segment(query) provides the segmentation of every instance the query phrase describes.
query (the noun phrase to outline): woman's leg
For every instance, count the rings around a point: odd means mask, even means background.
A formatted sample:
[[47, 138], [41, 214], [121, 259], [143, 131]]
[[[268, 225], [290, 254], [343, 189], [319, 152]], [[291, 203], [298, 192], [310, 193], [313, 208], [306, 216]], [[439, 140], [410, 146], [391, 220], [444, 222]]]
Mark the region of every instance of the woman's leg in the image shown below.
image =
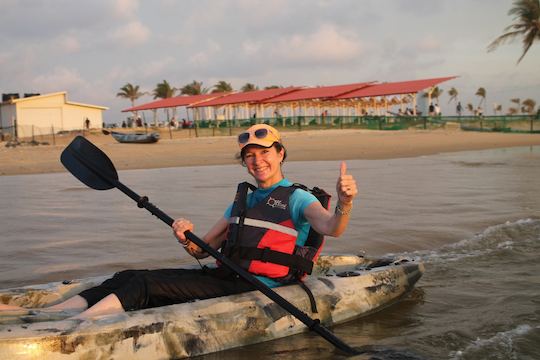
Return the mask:
[[58, 304], [49, 307], [32, 309], [22, 307], [13, 305], [4, 304], [0, 303], [0, 312], [4, 311], [29, 310], [42, 310], [46, 309], [61, 310], [75, 310], [84, 311], [106, 297], [111, 294], [113, 290], [125, 285], [134, 276], [142, 272], [147, 272], [147, 270], [127, 270], [116, 273], [112, 278], [106, 280], [100, 285], [83, 291], [78, 295], [72, 297]]
[[[58, 304], [51, 306], [43, 308], [35, 308], [38, 310], [48, 309], [61, 310], [77, 310], [84, 311], [88, 306], [87, 302], [82, 296], [76, 295]], [[19, 310], [34, 310], [32, 309], [24, 308], [19, 306], [3, 304], [0, 304], [0, 311]]]
[[115, 294], [110, 294], [98, 302], [93, 306], [75, 316], [71, 319], [85, 319], [96, 316], [112, 314], [120, 313], [125, 312], [118, 298]]

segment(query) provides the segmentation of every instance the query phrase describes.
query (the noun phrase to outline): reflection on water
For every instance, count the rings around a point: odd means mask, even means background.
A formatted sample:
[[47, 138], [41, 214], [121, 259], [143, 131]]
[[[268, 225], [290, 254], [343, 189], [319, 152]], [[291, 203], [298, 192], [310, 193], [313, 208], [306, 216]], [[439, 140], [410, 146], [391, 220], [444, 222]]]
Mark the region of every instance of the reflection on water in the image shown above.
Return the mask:
[[[426, 261], [426, 273], [412, 295], [382, 312], [335, 328], [336, 334], [355, 346], [373, 345], [389, 347], [405, 359], [411, 352], [433, 358], [477, 359], [495, 351], [509, 358], [535, 358], [530, 354], [539, 352], [540, 334], [538, 304], [540, 284], [535, 258], [539, 256], [540, 227], [537, 220], [540, 216], [540, 147], [529, 147], [473, 152], [465, 152], [394, 160], [348, 161], [348, 169], [357, 179], [360, 191], [347, 233], [340, 238], [327, 241], [326, 252], [357, 253], [364, 251], [369, 255], [393, 253], [412, 253]], [[193, 262], [176, 242], [169, 228], [117, 190], [99, 191], [88, 189], [69, 174], [55, 174], [0, 177], [1, 206], [0, 211], [1, 239], [0, 288], [109, 273], [126, 268], [171, 267]], [[120, 172], [120, 180], [173, 217], [188, 217], [197, 225], [195, 232], [202, 236], [221, 215], [233, 198], [237, 182], [249, 180], [244, 168], [232, 165], [127, 171]], [[336, 358], [328, 344], [312, 333], [221, 353], [218, 358], [269, 358]], [[333, 194], [340, 164], [336, 162], [286, 162], [284, 172], [291, 180], [324, 188]], [[400, 358], [386, 356], [382, 348], [379, 358]]]

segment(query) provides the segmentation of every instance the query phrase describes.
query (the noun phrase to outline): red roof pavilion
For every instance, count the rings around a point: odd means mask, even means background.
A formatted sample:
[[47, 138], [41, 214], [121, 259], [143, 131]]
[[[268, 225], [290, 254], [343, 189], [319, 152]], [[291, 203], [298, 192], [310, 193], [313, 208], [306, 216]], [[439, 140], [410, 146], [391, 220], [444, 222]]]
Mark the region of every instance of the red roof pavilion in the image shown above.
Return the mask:
[[325, 86], [310, 88], [306, 88], [293, 92], [279, 96], [263, 101], [265, 103], [271, 103], [288, 102], [304, 100], [324, 99], [328, 99], [360, 89], [368, 86], [372, 82], [363, 82], [365, 83], [360, 83], [331, 86]]
[[373, 84], [363, 88], [337, 96], [333, 99], [345, 99], [369, 97], [403, 94], [416, 93], [424, 89], [431, 87], [448, 80], [456, 78], [456, 76], [446, 77], [409, 81]]
[[212, 99], [208, 101], [202, 102], [189, 106], [190, 107], [222, 106], [243, 103], [259, 103], [276, 97], [294, 92], [299, 91], [300, 87], [287, 87], [285, 88], [277, 88], [236, 93], [227, 95], [219, 98]]
[[159, 100], [141, 105], [126, 109], [122, 110], [122, 112], [127, 112], [147, 110], [183, 106], [187, 106], [214, 99], [222, 97], [227, 95], [227, 93], [214, 93], [212, 94], [206, 94], [187, 96], [183, 95]]

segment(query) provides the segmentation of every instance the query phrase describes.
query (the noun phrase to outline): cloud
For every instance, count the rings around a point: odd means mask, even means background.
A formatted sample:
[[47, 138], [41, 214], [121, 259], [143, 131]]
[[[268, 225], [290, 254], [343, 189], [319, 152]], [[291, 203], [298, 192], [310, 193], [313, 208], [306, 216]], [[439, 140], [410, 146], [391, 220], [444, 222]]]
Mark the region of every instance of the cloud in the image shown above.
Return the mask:
[[115, 42], [119, 45], [125, 47], [134, 47], [146, 43], [150, 37], [151, 33], [150, 29], [138, 21], [132, 21], [121, 27], [117, 29], [110, 34], [109, 38]]
[[62, 35], [57, 38], [54, 41], [56, 45], [59, 50], [65, 53], [74, 53], [79, 51], [81, 47], [81, 45], [77, 37], [72, 35]]
[[149, 78], [157, 78], [163, 74], [165, 74], [168, 72], [167, 69], [171, 64], [175, 64], [175, 58], [171, 56], [161, 57], [156, 60], [144, 64], [144, 65], [140, 72], [144, 77]]
[[417, 49], [420, 51], [424, 51], [429, 52], [439, 51], [442, 47], [442, 45], [440, 41], [433, 36], [429, 35], [425, 37], [421, 39], [420, 39], [417, 45]]
[[125, 17], [129, 18], [135, 16], [137, 12], [139, 7], [139, 4], [138, 0], [116, 0], [113, 5], [113, 9], [114, 13], [116, 16], [121, 18]]
[[287, 62], [307, 64], [334, 64], [350, 62], [362, 54], [362, 48], [359, 39], [353, 34], [346, 31], [339, 31], [334, 25], [326, 24], [320, 27], [316, 32], [307, 35], [301, 34], [295, 34], [279, 40], [277, 45], [271, 52], [273, 57], [282, 59]]
[[199, 51], [195, 53], [189, 57], [188, 61], [191, 65], [200, 66], [205, 66], [211, 63], [212, 60], [218, 56], [222, 49], [221, 45], [214, 41], [208, 41], [207, 44], [206, 49]]
[[258, 55], [262, 48], [262, 42], [258, 41], [247, 40], [242, 43], [241, 48], [242, 46], [242, 51], [245, 55], [249, 56]]
[[65, 91], [77, 88], [85, 85], [85, 81], [80, 75], [77, 70], [75, 70], [63, 67], [56, 67], [49, 73], [39, 75], [34, 78], [32, 82], [33, 88], [39, 89], [45, 93], [50, 92]]

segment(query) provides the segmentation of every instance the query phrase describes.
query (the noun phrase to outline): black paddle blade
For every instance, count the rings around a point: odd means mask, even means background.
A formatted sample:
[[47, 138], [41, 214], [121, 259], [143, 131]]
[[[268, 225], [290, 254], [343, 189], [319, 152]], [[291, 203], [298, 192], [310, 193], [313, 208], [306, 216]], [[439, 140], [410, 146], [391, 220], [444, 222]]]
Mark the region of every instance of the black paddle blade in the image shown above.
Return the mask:
[[97, 190], [107, 190], [115, 187], [118, 182], [118, 174], [113, 164], [106, 154], [88, 140], [81, 136], [77, 136], [64, 150], [61, 155], [60, 159], [63, 165], [78, 179], [87, 186]]

